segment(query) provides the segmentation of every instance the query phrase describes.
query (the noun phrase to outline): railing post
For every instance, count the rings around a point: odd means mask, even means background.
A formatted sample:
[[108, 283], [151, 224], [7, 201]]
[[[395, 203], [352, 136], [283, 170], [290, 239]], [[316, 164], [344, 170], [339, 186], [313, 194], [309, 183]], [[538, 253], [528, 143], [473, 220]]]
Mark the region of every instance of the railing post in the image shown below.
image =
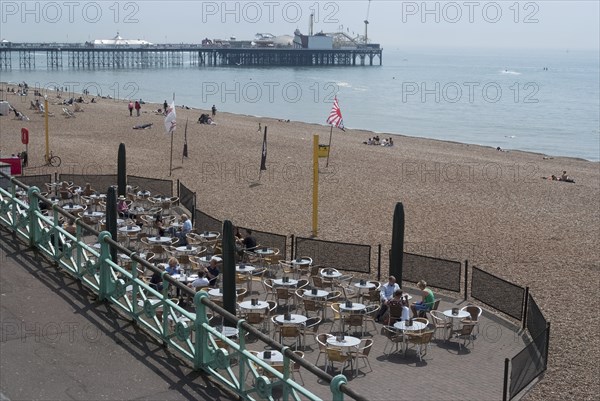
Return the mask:
[[[35, 195], [40, 192], [38, 188], [34, 186], [29, 188], [28, 191], [29, 207], [28, 212], [29, 234], [29, 246], [34, 247], [39, 243], [41, 234], [40, 233], [40, 227], [37, 223], [37, 217], [36, 212], [39, 212], [39, 204], [38, 199]], [[13, 195], [13, 222], [15, 225], [15, 232], [16, 230], [17, 217], [16, 208], [17, 204], [16, 199]]]
[[348, 383], [347, 382], [347, 378], [343, 375], [339, 374], [333, 378], [330, 384], [330, 388], [332, 393], [332, 401], [343, 401], [344, 397], [344, 395], [340, 388], [342, 384]]
[[104, 300], [109, 297], [109, 295], [111, 292], [113, 284], [110, 272], [110, 267], [107, 261], [111, 259], [110, 249], [110, 245], [106, 242], [105, 243], [105, 238], [111, 238], [111, 234], [103, 230], [98, 237], [98, 241], [101, 246], [100, 250], [99, 265], [99, 300]]
[[199, 370], [208, 364], [212, 359], [212, 357], [208, 346], [209, 342], [208, 332], [203, 326], [204, 323], [208, 324], [208, 321], [206, 313], [206, 307], [202, 302], [202, 298], [209, 297], [207, 293], [203, 291], [195, 293], [194, 301], [196, 316], [194, 321], [195, 327], [194, 356], [193, 364], [195, 370]]
[[522, 313], [522, 330], [525, 330], [526, 326], [527, 316], [528, 307], [529, 291], [529, 286], [525, 287], [524, 300], [524, 307]]
[[180, 181], [178, 178], [176, 182], [177, 190], [177, 197], [180, 198]]
[[378, 244], [378, 255], [377, 274], [377, 281], [380, 281], [381, 279], [381, 257], [382, 245], [380, 244]]
[[294, 242], [295, 238], [294, 234], [291, 234], [290, 239], [291, 243], [290, 244], [290, 260], [294, 260], [295, 259], [295, 255]]
[[502, 399], [503, 401], [507, 401], [508, 399], [508, 379], [509, 381], [508, 375], [510, 360], [509, 358], [505, 358], [504, 375], [503, 393], [503, 397]]
[[464, 301], [466, 302], [468, 299], [468, 260], [465, 260], [464, 267], [465, 274], [464, 275]]

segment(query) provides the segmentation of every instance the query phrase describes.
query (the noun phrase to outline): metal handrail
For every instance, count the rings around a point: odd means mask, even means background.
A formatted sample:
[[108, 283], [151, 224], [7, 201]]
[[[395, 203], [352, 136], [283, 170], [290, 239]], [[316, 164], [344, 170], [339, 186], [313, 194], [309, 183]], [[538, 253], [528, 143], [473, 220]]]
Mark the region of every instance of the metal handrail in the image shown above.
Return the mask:
[[[11, 179], [11, 192], [0, 188], [0, 199], [8, 194], [9, 200], [2, 199], [6, 208], [2, 207], [0, 211], [0, 222], [30, 241], [30, 244], [39, 248], [72, 273], [78, 274], [80, 279], [99, 292], [100, 298], [117, 304], [129, 314], [144, 323], [146, 327], [187, 356], [193, 358], [194, 368], [207, 370], [235, 391], [242, 392], [244, 385], [236, 387], [212, 370], [206, 354], [202, 354], [203, 362], [199, 361], [199, 350], [209, 350], [209, 333], [219, 338], [219, 333], [208, 325], [204, 306], [240, 329], [240, 339], [243, 333], [250, 333], [274, 349], [280, 350], [284, 356], [285, 373], [281, 374], [263, 361], [255, 358], [246, 350], [242, 339], [239, 345], [234, 343], [229, 344], [240, 354], [245, 364], [249, 359], [265, 370], [270, 372], [294, 392], [301, 392], [303, 396], [312, 399], [320, 399], [289, 379], [289, 363], [292, 361], [329, 384], [334, 400], [343, 400], [344, 394], [356, 400], [364, 401], [368, 400], [348, 386], [346, 379], [343, 375], [333, 377], [313, 364], [298, 356], [289, 349], [208, 299], [207, 294], [197, 293], [152, 264], [143, 259], [135, 252], [127, 249], [111, 238], [108, 232], [100, 232], [83, 222], [81, 218], [71, 214], [41, 195], [38, 188], [28, 186], [0, 171], [0, 176]], [[39, 211], [38, 201], [46, 203], [55, 215], [51, 228], [44, 233], [52, 235], [58, 233], [73, 241], [78, 254], [76, 267], [68, 266], [61, 259], [65, 255], [57, 250], [58, 238], [48, 239], [46, 244], [36, 243], [36, 236], [41, 236], [38, 220], [49, 225], [50, 220]], [[170, 311], [189, 317], [197, 331], [195, 342], [196, 355], [185, 351], [171, 340], [176, 335], [167, 333], [167, 324]], [[162, 331], [141, 320], [136, 298], [138, 294], [157, 296], [160, 305], [164, 305]], [[196, 316], [192, 317], [190, 313], [175, 305], [167, 296], [167, 291], [171, 286], [185, 295], [192, 296], [196, 307]], [[112, 296], [121, 280], [116, 280], [116, 272], [131, 281], [133, 289], [133, 300], [130, 308]], [[162, 274], [164, 289], [162, 294], [151, 288], [144, 282], [138, 278], [137, 266], [141, 266], [153, 272]], [[17, 186], [27, 190], [29, 201], [27, 213], [20, 213], [20, 218], [25, 218], [29, 233], [20, 231], [18, 227], [26, 224], [16, 220], [17, 208], [28, 206], [14, 197]], [[131, 273], [110, 261], [110, 248], [116, 249], [119, 253], [127, 255], [132, 261]], [[82, 229], [97, 237], [101, 247], [99, 254], [86, 244], [79, 240]], [[58, 225], [58, 215], [74, 220], [77, 228], [77, 233], [74, 237]], [[84, 250], [97, 258], [96, 264], [88, 259], [84, 267], [79, 263]], [[89, 277], [85, 277], [87, 267], [94, 271], [93, 278], [99, 272], [97, 285]], [[3, 216], [3, 210], [13, 215], [12, 220]], [[53, 252], [43, 247], [53, 243], [55, 247]], [[232, 341], [222, 336], [223, 341]], [[287, 395], [297, 399], [297, 395]]]

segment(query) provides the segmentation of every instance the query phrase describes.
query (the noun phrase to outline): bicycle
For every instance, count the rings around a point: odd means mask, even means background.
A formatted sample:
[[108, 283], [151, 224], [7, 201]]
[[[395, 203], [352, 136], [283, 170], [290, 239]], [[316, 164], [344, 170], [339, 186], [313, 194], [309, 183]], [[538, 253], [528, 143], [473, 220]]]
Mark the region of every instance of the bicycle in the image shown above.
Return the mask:
[[62, 161], [60, 157], [55, 155], [54, 156], [51, 150], [49, 157], [46, 159], [47, 165], [54, 167], [58, 167], [61, 165]]

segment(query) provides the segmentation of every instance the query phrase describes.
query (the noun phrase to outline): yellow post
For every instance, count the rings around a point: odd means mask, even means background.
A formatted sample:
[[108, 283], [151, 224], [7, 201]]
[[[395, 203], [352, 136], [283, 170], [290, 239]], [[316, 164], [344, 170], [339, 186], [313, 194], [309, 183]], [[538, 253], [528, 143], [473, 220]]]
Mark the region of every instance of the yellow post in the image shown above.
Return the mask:
[[312, 235], [316, 237], [318, 230], [317, 231], [318, 223], [318, 185], [319, 163], [319, 135], [314, 135], [313, 138], [313, 200], [312, 223]]
[[45, 135], [46, 153], [45, 158], [46, 162], [48, 162], [50, 157], [49, 152], [49, 126], [48, 119], [49, 115], [48, 104], [47, 96], [45, 96], [44, 99], [45, 124]]

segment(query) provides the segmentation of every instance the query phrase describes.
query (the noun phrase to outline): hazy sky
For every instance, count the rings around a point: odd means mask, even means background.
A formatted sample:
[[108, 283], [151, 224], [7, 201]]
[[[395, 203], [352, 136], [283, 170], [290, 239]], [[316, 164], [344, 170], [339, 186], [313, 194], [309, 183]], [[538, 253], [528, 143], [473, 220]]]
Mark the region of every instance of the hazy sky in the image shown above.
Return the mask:
[[[332, 32], [342, 30], [350, 34], [364, 33], [364, 26], [369, 0], [341, 1], [157, 1], [51, 1], [29, 2], [0, 0], [0, 37], [13, 42], [84, 42], [89, 40], [112, 38], [118, 30], [122, 37], [129, 39], [144, 39], [154, 43], [198, 43], [204, 38], [225, 38], [252, 39], [257, 32], [267, 32], [275, 34], [292, 34], [297, 27], [306, 34], [311, 12], [315, 13], [315, 31]], [[599, 49], [600, 0], [582, 1], [399, 1], [371, 0], [369, 19], [369, 38], [385, 47], [469, 47]]]

